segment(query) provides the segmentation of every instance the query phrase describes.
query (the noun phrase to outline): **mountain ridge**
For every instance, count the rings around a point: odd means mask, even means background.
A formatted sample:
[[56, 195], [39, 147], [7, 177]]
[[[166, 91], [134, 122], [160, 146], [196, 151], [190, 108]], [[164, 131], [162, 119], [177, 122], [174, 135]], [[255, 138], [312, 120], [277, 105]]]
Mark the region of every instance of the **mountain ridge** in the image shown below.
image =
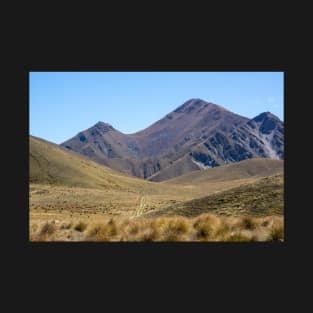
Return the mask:
[[139, 177], [156, 181], [163, 181], [163, 171], [170, 172], [170, 178], [195, 170], [203, 170], [207, 168], [240, 161], [256, 157], [269, 157], [275, 159], [284, 159], [284, 124], [273, 114], [269, 112], [264, 112], [251, 119], [236, 114], [219, 105], [196, 98], [192, 98], [181, 105], [151, 125], [140, 131], [130, 134], [125, 134], [117, 130], [110, 124], [100, 121], [61, 144], [65, 148], [75, 151], [90, 158], [99, 163], [120, 171]]

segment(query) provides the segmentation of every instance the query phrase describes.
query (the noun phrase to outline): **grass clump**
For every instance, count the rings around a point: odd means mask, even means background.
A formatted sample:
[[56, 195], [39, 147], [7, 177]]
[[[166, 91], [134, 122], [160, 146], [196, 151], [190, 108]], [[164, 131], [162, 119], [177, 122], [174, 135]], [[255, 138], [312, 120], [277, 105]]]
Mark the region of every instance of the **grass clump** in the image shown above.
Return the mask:
[[188, 238], [186, 238], [190, 232], [190, 222], [187, 218], [183, 217], [173, 216], [175, 217], [162, 217], [158, 218], [154, 221], [151, 222], [151, 226], [156, 234], [160, 234], [158, 240], [161, 241], [184, 241]]
[[51, 236], [55, 233], [57, 228], [56, 229], [55, 221], [49, 222], [48, 220], [41, 228], [39, 232], [36, 233], [38, 226], [35, 228], [31, 228], [30, 236], [30, 240], [33, 241], [48, 241]]
[[196, 239], [201, 240], [206, 240], [210, 238], [213, 238], [218, 230], [221, 226], [221, 219], [211, 214], [203, 214], [196, 218], [193, 224], [193, 227], [195, 231], [195, 235]]
[[257, 225], [252, 217], [248, 216], [244, 216], [241, 220], [240, 223], [243, 229], [251, 230], [255, 229]]
[[270, 229], [268, 237], [269, 242], [270, 241], [283, 241], [284, 239], [284, 228], [283, 223], [278, 223], [280, 224], [273, 225]]
[[46, 222], [43, 226], [40, 232], [40, 235], [43, 236], [48, 236], [53, 234], [56, 230], [56, 226], [54, 221], [50, 222]]
[[173, 231], [179, 235], [186, 233], [188, 233], [190, 227], [189, 226], [188, 220], [185, 218], [179, 217], [177, 217], [169, 221], [169, 228], [173, 230]]
[[118, 233], [117, 227], [115, 222], [112, 218], [106, 223], [98, 224], [93, 227], [89, 233], [86, 239], [92, 241], [111, 241]]
[[80, 222], [73, 228], [77, 231], [82, 232], [87, 228], [87, 224], [83, 222]]

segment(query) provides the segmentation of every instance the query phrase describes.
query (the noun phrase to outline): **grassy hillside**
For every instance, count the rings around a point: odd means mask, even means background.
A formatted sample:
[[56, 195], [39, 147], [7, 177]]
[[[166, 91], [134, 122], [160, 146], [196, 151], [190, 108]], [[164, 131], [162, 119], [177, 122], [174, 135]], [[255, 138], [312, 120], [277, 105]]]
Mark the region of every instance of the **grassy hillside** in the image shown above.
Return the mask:
[[132, 214], [140, 209], [139, 213], [165, 206], [173, 201], [185, 201], [203, 195], [200, 190], [188, 188], [184, 186], [168, 186], [150, 182], [115, 171], [105, 166], [100, 165], [84, 157], [41, 139], [30, 136], [30, 206], [32, 215], [39, 215], [43, 219], [45, 214], [60, 210], [66, 214], [73, 214], [77, 212], [88, 215], [92, 213], [101, 214], [105, 213], [112, 214]]
[[84, 188], [111, 189], [118, 191], [128, 191], [146, 193], [168, 193], [175, 192], [179, 189], [176, 187], [161, 186], [126, 174], [115, 171], [105, 166], [99, 164], [74, 152], [69, 151], [59, 146], [41, 139], [30, 136], [30, 183], [41, 184], [46, 184], [56, 186], [83, 187]]
[[106, 187], [108, 188], [116, 185], [120, 187], [120, 184], [116, 182], [116, 178], [111, 170], [102, 166], [101, 166], [94, 162], [82, 157], [77, 154], [67, 151], [54, 144], [48, 142], [41, 139], [30, 136], [30, 183], [38, 183], [56, 185], [62, 185], [82, 187]]
[[190, 217], [199, 215], [203, 213], [212, 213], [231, 216], [247, 215], [262, 216], [279, 214], [283, 214], [283, 207], [284, 203], [283, 194], [283, 174], [278, 174], [272, 176], [258, 179], [256, 182], [237, 187], [205, 197], [169, 206], [166, 208], [144, 214], [145, 217], [154, 217], [166, 215], [180, 215]]
[[179, 177], [185, 173], [193, 172], [200, 173], [199, 168], [196, 164], [192, 162], [190, 157], [188, 156], [190, 155], [186, 155], [172, 163], [171, 165], [166, 167], [158, 172], [152, 175], [148, 178], [149, 181], [160, 182], [168, 180], [172, 178], [173, 177]]
[[165, 181], [164, 183], [189, 185], [192, 184], [198, 184], [210, 182], [226, 181], [254, 177], [260, 177], [269, 176], [274, 174], [283, 172], [283, 164], [284, 164], [282, 160], [276, 160], [265, 158], [252, 158], [254, 159], [245, 160], [240, 162], [217, 167], [208, 169], [203, 171], [194, 171], [170, 180]]

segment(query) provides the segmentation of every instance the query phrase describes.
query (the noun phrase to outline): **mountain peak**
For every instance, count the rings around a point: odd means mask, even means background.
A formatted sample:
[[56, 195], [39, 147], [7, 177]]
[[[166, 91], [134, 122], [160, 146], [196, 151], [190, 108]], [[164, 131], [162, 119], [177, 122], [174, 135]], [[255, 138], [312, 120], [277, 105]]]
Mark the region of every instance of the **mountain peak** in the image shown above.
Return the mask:
[[192, 98], [188, 100], [187, 99], [186, 103], [189, 102], [189, 103], [192, 102], [205, 102], [205, 101], [199, 98]]
[[182, 105], [202, 106], [200, 105], [208, 104], [210, 103], [202, 99], [198, 98], [192, 98], [188, 100]]
[[283, 122], [276, 116], [270, 112], [268, 111], [267, 111], [260, 114], [252, 119], [248, 122], [248, 125], [253, 128], [258, 128], [262, 134], [266, 134], [267, 135], [271, 133], [273, 131], [278, 128], [279, 132], [283, 132]]
[[272, 119], [280, 121], [280, 119], [276, 116], [270, 112], [269, 111], [265, 111], [267, 112], [264, 112], [260, 114], [253, 118], [254, 121], [259, 122], [263, 121], [267, 119]]
[[103, 131], [115, 130], [111, 124], [100, 121], [98, 121], [93, 127], [97, 128], [98, 129], [105, 130]]
[[188, 113], [197, 108], [200, 108], [208, 105], [212, 103], [210, 103], [205, 101], [199, 98], [191, 98], [185, 102], [180, 106], [176, 109], [175, 108], [174, 112], [179, 113]]

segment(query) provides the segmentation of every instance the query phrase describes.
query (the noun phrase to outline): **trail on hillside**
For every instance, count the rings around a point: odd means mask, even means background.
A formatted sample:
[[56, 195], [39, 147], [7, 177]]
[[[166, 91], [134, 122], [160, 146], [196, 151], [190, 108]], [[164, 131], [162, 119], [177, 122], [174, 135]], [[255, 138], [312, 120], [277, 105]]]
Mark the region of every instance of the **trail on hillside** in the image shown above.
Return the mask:
[[147, 203], [146, 197], [144, 196], [143, 195], [140, 199], [140, 203], [138, 207], [135, 211], [133, 217], [132, 215], [133, 219], [135, 217], [141, 216], [139, 215], [143, 214], [145, 208]]

